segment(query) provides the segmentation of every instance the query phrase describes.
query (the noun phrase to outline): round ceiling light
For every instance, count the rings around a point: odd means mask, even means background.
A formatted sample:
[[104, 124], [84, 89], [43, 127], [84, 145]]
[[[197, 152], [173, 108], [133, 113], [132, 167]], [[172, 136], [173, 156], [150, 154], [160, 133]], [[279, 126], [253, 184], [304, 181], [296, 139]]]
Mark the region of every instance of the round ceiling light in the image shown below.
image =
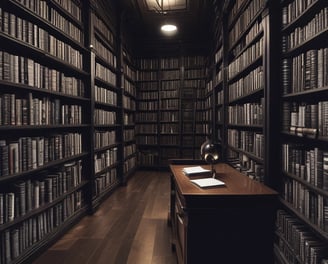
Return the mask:
[[176, 26], [172, 24], [166, 24], [161, 26], [161, 31], [166, 35], [173, 35], [175, 34], [177, 30], [177, 26]]

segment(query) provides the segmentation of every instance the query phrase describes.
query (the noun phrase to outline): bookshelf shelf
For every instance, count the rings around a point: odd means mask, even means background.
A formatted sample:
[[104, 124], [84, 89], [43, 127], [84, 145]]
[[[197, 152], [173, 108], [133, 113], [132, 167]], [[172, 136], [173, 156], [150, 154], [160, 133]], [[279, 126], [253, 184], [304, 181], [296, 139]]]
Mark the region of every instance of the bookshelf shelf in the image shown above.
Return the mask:
[[88, 185], [88, 181], [83, 181], [85, 182], [82, 182], [78, 185], [65, 192], [59, 197], [56, 198], [52, 201], [45, 204], [41, 205], [37, 208], [33, 208], [25, 213], [24, 215], [17, 216], [15, 219], [9, 222], [0, 225], [0, 232], [2, 232], [11, 226], [16, 225], [27, 220], [32, 217], [41, 213], [44, 211], [53, 207], [57, 204], [64, 200], [65, 198]]

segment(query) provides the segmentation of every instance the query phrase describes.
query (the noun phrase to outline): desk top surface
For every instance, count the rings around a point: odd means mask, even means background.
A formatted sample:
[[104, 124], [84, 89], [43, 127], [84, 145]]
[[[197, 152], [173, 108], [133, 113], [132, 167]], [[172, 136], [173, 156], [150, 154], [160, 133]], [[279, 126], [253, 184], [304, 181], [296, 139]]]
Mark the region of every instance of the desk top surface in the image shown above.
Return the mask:
[[[192, 195], [201, 195], [208, 196], [206, 195], [235, 196], [266, 195], [277, 195], [277, 192], [273, 190], [265, 185], [257, 181], [253, 180], [239, 172], [230, 166], [224, 163], [220, 163], [215, 165], [216, 172], [216, 178], [224, 182], [226, 184], [222, 186], [206, 188], [202, 188], [196, 185], [189, 180], [196, 177], [190, 177], [186, 176], [182, 170], [186, 167], [197, 166], [197, 164], [193, 165], [169, 165], [179, 189], [180, 193], [185, 196]], [[210, 169], [210, 165], [200, 165], [204, 168]], [[200, 178], [209, 177], [208, 175], [199, 177]]]

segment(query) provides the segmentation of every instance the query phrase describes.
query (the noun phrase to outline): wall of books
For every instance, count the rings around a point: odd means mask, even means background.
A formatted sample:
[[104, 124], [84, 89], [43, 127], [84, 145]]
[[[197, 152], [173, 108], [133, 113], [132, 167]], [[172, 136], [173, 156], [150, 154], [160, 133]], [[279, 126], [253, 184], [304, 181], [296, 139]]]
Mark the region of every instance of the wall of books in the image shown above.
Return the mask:
[[[328, 58], [327, 54], [328, 48], [327, 38], [328, 34], [328, 6], [324, 1], [305, 1], [295, 0], [281, 2], [282, 18], [282, 54], [281, 65], [282, 89], [281, 93], [282, 107], [281, 133], [282, 141], [281, 147], [282, 165], [281, 201], [283, 205], [277, 216], [277, 242], [274, 247], [277, 257], [281, 263], [306, 263], [310, 260], [314, 263], [327, 263], [321, 261], [325, 256], [327, 262], [328, 220], [328, 146], [327, 142], [328, 136], [328, 87], [327, 70]], [[292, 231], [294, 236], [288, 236]]]
[[156, 166], [167, 167], [169, 158], [188, 157], [192, 158], [200, 155], [198, 151], [201, 142], [205, 141], [203, 114], [205, 87], [204, 57], [198, 56], [182, 57], [154, 58], [147, 59], [143, 58], [139, 59], [138, 64], [137, 80], [138, 80], [137, 91], [138, 105], [137, 103], [136, 132], [138, 149], [139, 165], [149, 167]]
[[31, 1], [2, 1], [0, 5], [0, 85], [1, 89], [0, 96], [1, 113], [0, 118], [0, 231], [0, 263], [22, 263], [32, 255], [47, 245], [48, 241], [57, 237], [68, 227], [85, 213], [87, 208], [86, 189], [88, 176], [86, 172], [88, 145], [86, 139], [88, 135], [85, 129], [89, 125], [90, 121], [85, 111], [90, 103], [90, 95], [86, 89], [87, 73], [84, 68], [86, 53], [84, 46], [84, 23], [82, 13], [82, 1], [36, 1], [33, 6]]
[[[226, 18], [228, 31], [226, 36], [227, 50], [227, 87], [226, 91], [227, 95], [227, 159], [235, 168], [245, 173], [250, 177], [263, 182], [264, 180], [264, 168], [263, 164], [265, 143], [264, 145], [264, 90], [265, 92], [263, 67], [265, 54], [263, 44], [264, 33], [263, 26], [263, 11], [266, 6], [266, 2], [254, 0], [252, 1], [235, 1], [227, 7], [228, 13]], [[221, 72], [217, 72], [217, 79], [220, 79]], [[219, 93], [217, 94], [219, 100], [221, 100]], [[218, 50], [218, 57], [220, 54], [220, 50]]]
[[94, 99], [91, 113], [93, 113], [92, 120], [92, 125], [94, 142], [91, 152], [93, 158], [93, 162], [94, 172], [93, 170], [92, 199], [93, 207], [97, 206], [121, 181], [119, 174], [120, 170], [121, 133], [122, 133], [120, 124], [122, 108], [121, 99], [122, 94], [117, 82], [119, 77], [118, 66], [118, 57], [117, 59], [118, 50], [114, 26], [109, 12], [104, 12], [106, 6], [101, 1], [92, 5], [89, 11], [91, 24], [90, 29], [91, 61], [91, 92]]
[[122, 101], [123, 99], [123, 140], [124, 144], [123, 151], [123, 174], [125, 178], [129, 177], [133, 173], [137, 167], [137, 154], [135, 132], [135, 117], [137, 100], [136, 98], [137, 94], [136, 89], [136, 72], [134, 60], [133, 58], [127, 50], [123, 50], [123, 58], [122, 62], [123, 70], [122, 78], [123, 96]]

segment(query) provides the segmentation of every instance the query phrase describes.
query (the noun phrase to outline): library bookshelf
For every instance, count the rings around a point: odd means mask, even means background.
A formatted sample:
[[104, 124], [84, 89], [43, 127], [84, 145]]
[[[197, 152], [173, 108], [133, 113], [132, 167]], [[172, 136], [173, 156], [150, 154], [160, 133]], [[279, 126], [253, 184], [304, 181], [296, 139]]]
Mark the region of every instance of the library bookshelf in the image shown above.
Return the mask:
[[[282, 161], [281, 198], [282, 208], [278, 211], [276, 232], [277, 240], [275, 251], [278, 259], [283, 263], [289, 262], [304, 263], [310, 258], [315, 262], [319, 262], [322, 258], [326, 257], [328, 236], [328, 178], [327, 163], [328, 159], [327, 138], [327, 93], [328, 89], [327, 70], [327, 23], [327, 4], [322, 1], [281, 1], [281, 8], [282, 12], [281, 19], [282, 28], [281, 33], [282, 44], [281, 69], [281, 103], [282, 115], [280, 128], [282, 141], [281, 145]], [[296, 235], [292, 238], [287, 235], [293, 229]], [[310, 251], [302, 251], [306, 247], [310, 248]]]
[[79, 1], [70, 1], [64, 2], [59, 1], [39, 1], [32, 5], [25, 1], [4, 1], [0, 4], [1, 30], [0, 72], [1, 98], [1, 167], [0, 216], [1, 263], [20, 263], [31, 257], [64, 232], [88, 210], [87, 190], [89, 181], [88, 168], [90, 124], [91, 120], [88, 111], [91, 104], [91, 98], [88, 89], [88, 73], [85, 68], [88, 52], [84, 44], [84, 22], [82, 14], [83, 6]]
[[138, 89], [137, 96], [136, 132], [139, 163], [140, 166], [151, 168], [158, 167], [168, 167], [168, 159], [176, 157], [182, 157], [199, 158], [199, 147], [205, 140], [205, 125], [203, 111], [205, 99], [205, 72], [204, 68], [205, 60], [204, 56], [175, 56], [177, 57], [143, 58], [138, 60], [137, 85]]

